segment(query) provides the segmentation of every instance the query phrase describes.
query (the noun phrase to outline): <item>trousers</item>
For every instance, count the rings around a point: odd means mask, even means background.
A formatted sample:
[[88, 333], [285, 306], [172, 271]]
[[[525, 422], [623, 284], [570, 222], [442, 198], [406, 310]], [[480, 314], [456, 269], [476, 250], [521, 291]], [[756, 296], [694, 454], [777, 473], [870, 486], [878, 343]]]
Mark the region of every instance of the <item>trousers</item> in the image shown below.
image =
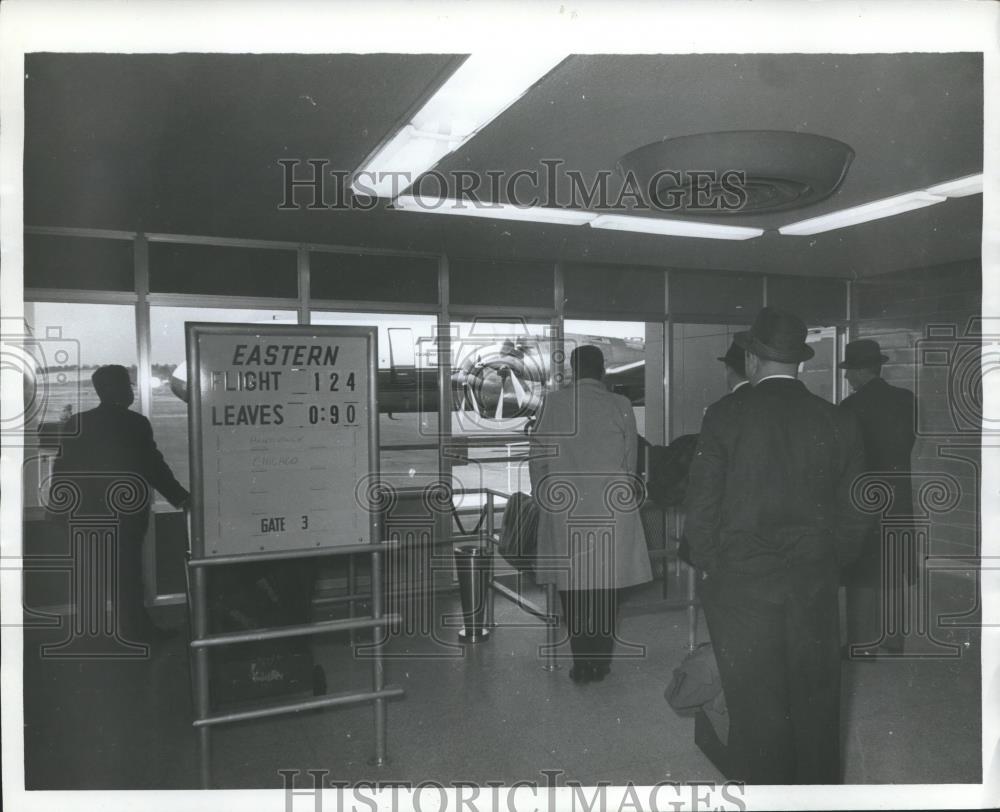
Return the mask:
[[841, 782], [839, 726], [840, 718], [840, 673], [838, 591], [836, 575], [809, 575], [773, 580], [736, 576], [711, 576], [700, 584], [703, 606], [716, 655], [731, 722], [729, 745], [734, 779], [753, 784], [833, 784]]
[[846, 634], [848, 644], [870, 649], [880, 646], [891, 652], [900, 653], [904, 650], [904, 639], [909, 621], [908, 614], [914, 599], [913, 588], [918, 579], [919, 562], [915, 545], [909, 540], [896, 535], [881, 540], [881, 530], [877, 528], [872, 537], [868, 539], [866, 552], [844, 571], [846, 614]]
[[596, 589], [592, 590], [571, 590], [559, 591], [571, 649], [575, 665], [582, 665], [588, 662], [610, 664], [615, 640], [617, 616], [617, 589]]

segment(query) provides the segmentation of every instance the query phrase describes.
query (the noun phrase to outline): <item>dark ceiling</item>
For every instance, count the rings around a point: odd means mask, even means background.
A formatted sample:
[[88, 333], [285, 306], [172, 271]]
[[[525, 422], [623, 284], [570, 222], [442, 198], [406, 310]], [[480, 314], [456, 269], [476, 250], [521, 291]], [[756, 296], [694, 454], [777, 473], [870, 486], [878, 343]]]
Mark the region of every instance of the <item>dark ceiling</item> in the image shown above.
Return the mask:
[[[448, 55], [31, 54], [26, 58], [25, 224], [103, 228], [410, 249], [484, 258], [582, 261], [850, 277], [977, 258], [981, 241], [981, 195], [957, 199], [902, 215], [810, 237], [766, 236], [748, 241], [706, 240], [395, 211], [278, 210], [283, 194], [281, 159], [326, 159], [330, 168], [351, 172], [446, 77], [456, 61]], [[982, 56], [976, 54], [784, 55], [572, 56], [438, 168], [475, 171], [539, 169], [542, 158], [560, 159], [587, 177], [614, 166], [620, 155], [655, 140], [694, 133], [738, 129], [775, 129], [817, 133], [847, 142], [857, 155], [841, 188], [833, 197], [800, 212], [731, 218], [726, 223], [770, 227], [983, 171]]]

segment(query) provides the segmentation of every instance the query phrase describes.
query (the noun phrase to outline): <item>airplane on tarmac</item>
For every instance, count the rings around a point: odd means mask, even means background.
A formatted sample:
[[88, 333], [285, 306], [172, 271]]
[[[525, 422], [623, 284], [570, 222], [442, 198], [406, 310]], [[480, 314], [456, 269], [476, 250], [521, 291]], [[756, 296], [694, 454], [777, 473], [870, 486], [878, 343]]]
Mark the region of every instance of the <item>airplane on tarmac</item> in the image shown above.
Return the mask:
[[[611, 390], [624, 395], [636, 405], [644, 405], [645, 383], [645, 343], [643, 338], [621, 338], [575, 333], [565, 334], [563, 369], [553, 359], [560, 354], [552, 337], [525, 333], [506, 336], [492, 335], [453, 340], [454, 355], [457, 359], [451, 371], [452, 408], [457, 411], [470, 412], [482, 420], [499, 422], [532, 417], [541, 405], [546, 389], [556, 380], [563, 385], [571, 380], [568, 357], [573, 347], [590, 344], [598, 346], [604, 354], [606, 367], [605, 382]], [[423, 341], [414, 342], [411, 328], [389, 328], [389, 364], [378, 369], [377, 395], [379, 411], [391, 417], [398, 413], [435, 412], [439, 406], [437, 350], [433, 341], [427, 340], [417, 353], [412, 349]], [[180, 399], [187, 401], [187, 372], [185, 363], [180, 363], [170, 376], [170, 390]]]

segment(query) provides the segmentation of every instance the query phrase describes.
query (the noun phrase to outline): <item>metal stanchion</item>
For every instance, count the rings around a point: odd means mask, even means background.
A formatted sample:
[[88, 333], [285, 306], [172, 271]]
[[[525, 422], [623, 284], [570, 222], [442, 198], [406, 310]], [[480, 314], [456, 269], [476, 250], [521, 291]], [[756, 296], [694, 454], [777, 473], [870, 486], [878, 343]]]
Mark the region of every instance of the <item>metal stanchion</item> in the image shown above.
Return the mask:
[[[193, 633], [195, 641], [207, 637], [209, 633], [209, 618], [207, 602], [207, 582], [208, 574], [204, 568], [196, 567], [191, 573], [191, 605]], [[200, 719], [206, 719], [211, 713], [209, 686], [209, 651], [207, 647], [193, 648], [191, 655], [193, 659], [196, 715]], [[199, 766], [201, 787], [208, 790], [211, 786], [211, 732], [208, 726], [198, 728]]]
[[[386, 699], [403, 696], [402, 688], [385, 685], [383, 646], [386, 632], [379, 632], [371, 647], [372, 665], [372, 686], [370, 690], [354, 690], [248, 709], [213, 714], [210, 701], [209, 649], [246, 643], [340, 633], [354, 629], [386, 630], [400, 621], [399, 615], [385, 613], [382, 579], [385, 549], [392, 547], [391, 542], [375, 545], [363, 545], [364, 550], [372, 556], [371, 616], [210, 634], [207, 600], [208, 568], [219, 565], [217, 559], [193, 559], [188, 562], [188, 573], [193, 636], [190, 644], [192, 660], [196, 718], [193, 723], [198, 731], [201, 786], [210, 789], [212, 751], [210, 729], [216, 725], [268, 718], [283, 715], [368, 702], [374, 705], [375, 753], [371, 763], [379, 767], [387, 763], [386, 748], [387, 735]], [[272, 560], [273, 556], [246, 556], [247, 560]], [[349, 554], [359, 552], [352, 548], [346, 548]]]
[[555, 583], [545, 584], [546, 600], [546, 640], [547, 646], [546, 663], [542, 669], [548, 671], [555, 671], [561, 669], [556, 660], [556, 649], [558, 645], [559, 617], [556, 611], [558, 600], [558, 595]]
[[[486, 616], [485, 623], [487, 627], [491, 629], [496, 627], [495, 616], [495, 594], [492, 588], [494, 575], [494, 557], [491, 553], [489, 557], [486, 596]], [[486, 505], [485, 528], [486, 537], [484, 546], [488, 546], [492, 552], [494, 544], [495, 520], [495, 497], [493, 491], [486, 491]]]
[[688, 640], [688, 649], [692, 651], [696, 648], [697, 632], [697, 617], [698, 609], [696, 595], [696, 580], [697, 576], [694, 568], [690, 566], [686, 566], [687, 572], [687, 591], [689, 603], [688, 610], [689, 631]]
[[[352, 596], [348, 603], [348, 615], [349, 619], [353, 620], [355, 616], [355, 602], [353, 597], [356, 593], [356, 566], [355, 555], [348, 555], [348, 594]], [[353, 647], [356, 641], [355, 629], [352, 628], [349, 633], [349, 644]]]
[[[377, 695], [373, 702], [373, 709], [375, 732], [375, 754], [371, 764], [381, 768], [388, 763], [386, 749], [387, 729], [385, 699], [380, 693], [384, 687], [384, 674], [383, 645], [389, 629], [383, 628], [372, 633], [379, 635], [373, 644], [372, 680], [373, 690]], [[372, 553], [371, 574], [372, 616], [375, 620], [381, 620], [384, 614], [383, 571], [382, 552], [377, 551]]]

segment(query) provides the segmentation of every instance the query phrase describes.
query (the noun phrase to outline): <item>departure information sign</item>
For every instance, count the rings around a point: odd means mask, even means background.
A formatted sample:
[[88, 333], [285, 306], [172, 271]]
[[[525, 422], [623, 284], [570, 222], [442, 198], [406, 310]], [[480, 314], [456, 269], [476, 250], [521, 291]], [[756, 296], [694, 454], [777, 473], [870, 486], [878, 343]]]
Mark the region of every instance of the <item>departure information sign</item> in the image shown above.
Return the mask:
[[357, 494], [358, 486], [377, 472], [376, 327], [359, 327], [188, 323], [186, 327], [192, 475], [192, 552], [196, 558], [296, 551], [372, 542], [372, 515]]

